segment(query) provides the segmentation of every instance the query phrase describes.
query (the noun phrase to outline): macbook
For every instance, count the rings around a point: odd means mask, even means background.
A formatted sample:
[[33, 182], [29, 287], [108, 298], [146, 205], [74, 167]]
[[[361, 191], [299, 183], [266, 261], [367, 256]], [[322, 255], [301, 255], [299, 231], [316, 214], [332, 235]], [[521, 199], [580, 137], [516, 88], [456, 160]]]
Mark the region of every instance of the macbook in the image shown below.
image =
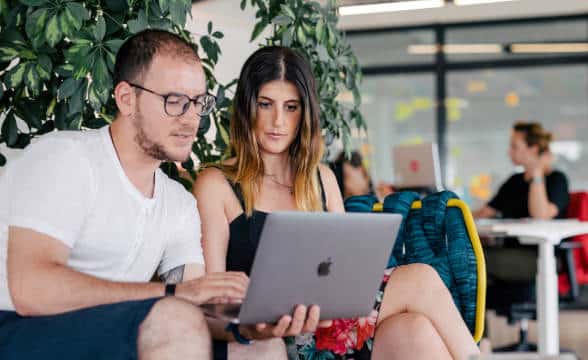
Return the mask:
[[368, 316], [373, 307], [377, 293], [401, 223], [401, 216], [393, 214], [306, 212], [273, 212], [266, 218], [252, 268], [248, 290], [242, 305], [204, 305], [203, 310], [207, 315], [243, 324], [266, 323], [276, 323], [282, 315], [292, 314], [296, 304], [320, 305], [322, 320]]

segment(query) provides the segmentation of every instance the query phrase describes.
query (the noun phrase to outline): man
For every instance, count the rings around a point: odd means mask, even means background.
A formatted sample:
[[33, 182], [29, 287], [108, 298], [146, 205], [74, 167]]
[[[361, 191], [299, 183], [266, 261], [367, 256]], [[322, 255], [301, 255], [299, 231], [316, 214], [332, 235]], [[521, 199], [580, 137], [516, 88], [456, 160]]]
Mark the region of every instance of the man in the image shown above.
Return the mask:
[[[200, 223], [194, 198], [179, 185], [165, 176], [158, 168], [162, 160], [183, 161], [189, 156], [200, 118], [212, 110], [214, 98], [206, 94], [205, 75], [196, 52], [178, 36], [163, 31], [149, 30], [135, 35], [124, 43], [117, 56], [114, 74], [114, 94], [119, 113], [112, 125], [95, 131], [54, 133], [45, 136], [28, 148], [20, 158], [10, 163], [0, 183], [0, 359], [52, 358], [69, 359], [97, 358], [106, 359], [211, 359], [210, 335], [206, 321], [195, 303], [241, 301], [249, 281], [243, 273], [219, 273], [205, 275], [200, 240]], [[168, 284], [148, 282], [155, 270]], [[262, 341], [260, 347], [269, 354], [273, 348]]]

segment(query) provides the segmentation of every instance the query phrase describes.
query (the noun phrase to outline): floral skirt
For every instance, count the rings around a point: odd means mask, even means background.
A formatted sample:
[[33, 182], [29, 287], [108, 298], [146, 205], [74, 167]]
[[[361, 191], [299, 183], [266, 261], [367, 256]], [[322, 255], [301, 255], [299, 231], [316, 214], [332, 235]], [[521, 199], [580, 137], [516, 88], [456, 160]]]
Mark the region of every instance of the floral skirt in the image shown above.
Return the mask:
[[369, 317], [352, 319], [340, 319], [334, 320], [332, 325], [327, 328], [320, 328], [313, 334], [311, 333], [286, 339], [289, 360], [368, 360], [371, 358], [375, 329], [376, 324], [384, 294], [385, 287], [394, 268], [391, 268], [386, 270], [377, 295], [374, 307]]

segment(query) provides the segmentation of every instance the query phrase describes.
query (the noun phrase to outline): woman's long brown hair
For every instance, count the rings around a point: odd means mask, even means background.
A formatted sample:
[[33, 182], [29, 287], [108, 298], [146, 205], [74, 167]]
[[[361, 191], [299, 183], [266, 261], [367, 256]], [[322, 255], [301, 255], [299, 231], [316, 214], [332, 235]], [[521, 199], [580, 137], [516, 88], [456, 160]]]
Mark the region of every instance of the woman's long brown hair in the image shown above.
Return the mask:
[[315, 82], [311, 69], [307, 61], [295, 51], [286, 47], [271, 46], [259, 49], [247, 59], [242, 69], [236, 91], [230, 127], [230, 152], [236, 161], [231, 164], [219, 166], [229, 179], [240, 186], [245, 204], [245, 213], [250, 217], [264, 176], [264, 167], [254, 130], [256, 125], [257, 97], [262, 86], [274, 80], [285, 80], [295, 85], [301, 99], [302, 113], [297, 135], [289, 149], [289, 161], [294, 174], [293, 191], [297, 208], [302, 211], [321, 211], [322, 206], [318, 176], [318, 167], [324, 153], [324, 146], [321, 134], [319, 107]]

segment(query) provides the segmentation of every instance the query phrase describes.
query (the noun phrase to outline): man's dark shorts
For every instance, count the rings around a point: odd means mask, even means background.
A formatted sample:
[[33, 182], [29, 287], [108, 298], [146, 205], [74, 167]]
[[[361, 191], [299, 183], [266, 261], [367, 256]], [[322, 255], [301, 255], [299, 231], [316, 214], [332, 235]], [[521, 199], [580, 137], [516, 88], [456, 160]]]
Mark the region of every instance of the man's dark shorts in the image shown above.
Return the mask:
[[99, 306], [51, 316], [29, 317], [22, 317], [14, 312], [0, 311], [0, 360], [54, 359], [105, 359], [112, 360], [137, 359], [137, 340], [139, 327], [159, 298], [145, 300], [124, 302]]

